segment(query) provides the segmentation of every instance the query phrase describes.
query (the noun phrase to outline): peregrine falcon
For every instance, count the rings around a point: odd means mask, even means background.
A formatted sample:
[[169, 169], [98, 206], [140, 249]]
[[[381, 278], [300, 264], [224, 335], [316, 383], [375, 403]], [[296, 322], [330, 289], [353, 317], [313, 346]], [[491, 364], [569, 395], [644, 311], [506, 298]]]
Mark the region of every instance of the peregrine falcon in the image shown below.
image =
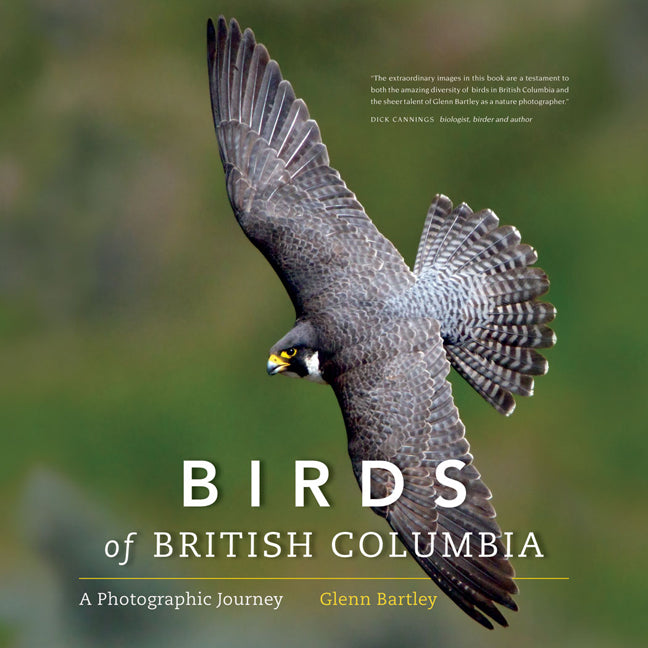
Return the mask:
[[[262, 44], [257, 44], [252, 30], [242, 31], [234, 19], [228, 27], [222, 15], [215, 26], [210, 19], [207, 26], [208, 69], [213, 117], [231, 206], [244, 233], [268, 260], [286, 288], [296, 312], [295, 326], [270, 349], [267, 373], [299, 377], [331, 385], [343, 413], [353, 471], [359, 482], [363, 461], [389, 461], [400, 469], [405, 482], [397, 502], [372, 509], [386, 520], [429, 577], [466, 613], [486, 628], [508, 624], [496, 604], [516, 611], [514, 570], [506, 556], [489, 491], [474, 465], [447, 377], [451, 364], [495, 410], [509, 416], [515, 407], [514, 395], [532, 395], [534, 376], [547, 373], [547, 361], [536, 349], [554, 345], [555, 333], [545, 325], [556, 316], [553, 305], [536, 300], [550, 285], [543, 270], [531, 266], [538, 259], [533, 247], [522, 243], [517, 228], [501, 225], [492, 210], [472, 211], [464, 202], [455, 207], [447, 197], [437, 194], [429, 209], [412, 271], [392, 243], [380, 233], [332, 166], [317, 124]], [[465, 486], [468, 497], [456, 508], [442, 508], [434, 500], [455, 493], [434, 476], [437, 465], [448, 458], [462, 461], [465, 467], [448, 473]], [[471, 555], [444, 556], [436, 532], [445, 532], [458, 542], [469, 532]], [[394, 478], [386, 471], [372, 472], [371, 493], [376, 499], [392, 492]], [[479, 533], [494, 533], [498, 552], [490, 557], [476, 555]], [[416, 552], [415, 537], [423, 544]]]

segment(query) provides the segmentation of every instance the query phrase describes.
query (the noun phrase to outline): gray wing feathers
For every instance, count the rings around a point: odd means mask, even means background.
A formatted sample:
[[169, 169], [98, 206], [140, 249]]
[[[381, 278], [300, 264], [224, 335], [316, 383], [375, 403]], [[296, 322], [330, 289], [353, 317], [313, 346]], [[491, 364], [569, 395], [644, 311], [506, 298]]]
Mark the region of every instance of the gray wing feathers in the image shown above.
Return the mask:
[[328, 165], [327, 149], [322, 143], [317, 123], [309, 117], [308, 109], [303, 101], [296, 98], [290, 82], [282, 79], [278, 64], [270, 58], [264, 46], [256, 43], [252, 32], [248, 28], [242, 35], [236, 21], [232, 21], [229, 32], [223, 18], [220, 18], [216, 35], [208, 34], [208, 52], [213, 113], [224, 165], [236, 168], [247, 183], [258, 191], [270, 186], [276, 188], [281, 177], [288, 181], [312, 166]]
[[429, 209], [413, 272], [418, 276], [418, 298], [423, 310], [439, 319], [446, 350], [451, 363], [485, 399], [499, 411], [508, 415], [515, 407], [513, 394], [527, 396], [533, 393], [533, 376], [546, 373], [548, 365], [544, 357], [534, 349], [551, 347], [555, 342], [554, 332], [545, 325], [555, 317], [555, 308], [550, 304], [536, 301], [549, 287], [547, 276], [541, 269], [529, 266], [537, 261], [537, 254], [531, 246], [522, 243], [518, 230], [510, 226], [498, 227], [499, 219], [490, 209], [474, 213], [464, 202], [453, 209], [451, 201], [444, 196], [437, 196]]
[[379, 273], [380, 290], [387, 294], [406, 288], [414, 282], [413, 276], [393, 245], [379, 233], [356, 198], [330, 164], [316, 121], [310, 119], [306, 104], [296, 97], [290, 83], [282, 79], [279, 67], [269, 56], [263, 45], [257, 44], [250, 29], [242, 32], [235, 20], [228, 27], [221, 16], [216, 29], [208, 22], [208, 62], [212, 108], [229, 198], [239, 223], [252, 242], [262, 251], [282, 280], [295, 305], [298, 316], [313, 310], [312, 298], [334, 290], [340, 281], [347, 282], [349, 302], [361, 301]]
[[[417, 322], [418, 337], [413, 338], [400, 322], [393, 323], [388, 335], [391, 344], [387, 355], [381, 341], [375, 341], [368, 357], [377, 360], [364, 364], [356, 364], [340, 374], [333, 383], [345, 419], [349, 440], [349, 450], [358, 480], [362, 460], [380, 459], [392, 462], [400, 468], [404, 477], [404, 491], [397, 503], [375, 511], [385, 517], [410, 552], [425, 571], [466, 613], [486, 627], [493, 627], [487, 616], [505, 626], [506, 621], [494, 603], [517, 610], [511, 595], [517, 592], [513, 568], [505, 557], [503, 545], [497, 541], [497, 556], [479, 557], [479, 532], [489, 532], [500, 538], [501, 532], [495, 520], [495, 512], [489, 501], [491, 495], [474, 465], [447, 379], [449, 364], [445, 355], [437, 321]], [[457, 474], [448, 473], [465, 484], [468, 496], [462, 505], [453, 509], [438, 508], [434, 503], [437, 496], [453, 497], [455, 492], [435, 481], [435, 470], [440, 462], [450, 458], [460, 459], [467, 465]], [[471, 540], [472, 556], [444, 556], [443, 532], [449, 533], [458, 547], [465, 532], [474, 532]], [[377, 473], [371, 487], [377, 497], [389, 492], [390, 480]], [[430, 548], [428, 532], [435, 532], [434, 551], [430, 557], [416, 556], [414, 533], [420, 533], [419, 553], [427, 554]]]

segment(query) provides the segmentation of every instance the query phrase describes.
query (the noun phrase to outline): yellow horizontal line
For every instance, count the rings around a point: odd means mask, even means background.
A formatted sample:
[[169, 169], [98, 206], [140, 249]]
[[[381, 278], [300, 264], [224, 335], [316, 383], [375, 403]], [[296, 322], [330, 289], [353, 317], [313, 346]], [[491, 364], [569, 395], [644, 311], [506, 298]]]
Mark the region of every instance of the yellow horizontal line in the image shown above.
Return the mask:
[[[357, 581], [387, 580], [404, 581], [427, 581], [431, 579], [424, 577], [345, 577], [342, 576], [338, 577], [79, 577], [78, 580], [89, 581], [96, 581], [123, 580], [127, 581], [134, 580], [166, 580], [170, 581], [175, 580], [213, 580], [218, 581], [222, 580], [259, 581], [340, 581], [344, 580]], [[571, 577], [513, 577], [514, 580], [569, 580]]]

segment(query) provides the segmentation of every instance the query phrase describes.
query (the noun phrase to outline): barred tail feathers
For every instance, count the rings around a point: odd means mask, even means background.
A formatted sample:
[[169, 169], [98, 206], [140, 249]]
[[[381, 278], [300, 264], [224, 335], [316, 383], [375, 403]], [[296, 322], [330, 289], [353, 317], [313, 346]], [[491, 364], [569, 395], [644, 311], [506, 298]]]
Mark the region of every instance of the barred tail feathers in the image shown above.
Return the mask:
[[522, 243], [518, 230], [510, 226], [499, 226], [499, 218], [490, 210], [474, 212], [464, 202], [455, 208], [447, 197], [440, 195], [435, 198], [428, 212], [413, 272], [421, 278], [434, 276], [434, 292], [451, 294], [454, 309], [461, 312], [460, 320], [440, 304], [436, 303], [435, 315], [440, 321], [447, 355], [452, 365], [486, 401], [503, 414], [510, 415], [515, 407], [514, 395], [529, 396], [533, 394], [534, 376], [546, 373], [548, 368], [547, 360], [534, 349], [551, 347], [556, 343], [555, 333], [545, 325], [555, 317], [556, 309], [550, 304], [535, 300], [549, 289], [549, 280], [541, 269], [530, 266], [537, 261], [537, 254], [531, 246]]

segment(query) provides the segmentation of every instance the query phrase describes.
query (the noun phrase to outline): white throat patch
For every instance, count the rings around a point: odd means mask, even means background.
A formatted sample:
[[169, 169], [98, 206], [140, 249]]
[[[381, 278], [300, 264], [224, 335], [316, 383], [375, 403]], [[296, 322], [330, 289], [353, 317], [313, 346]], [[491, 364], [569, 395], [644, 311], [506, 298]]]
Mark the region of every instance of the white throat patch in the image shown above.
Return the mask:
[[306, 360], [306, 366], [308, 370], [308, 375], [305, 376], [306, 379], [320, 384], [327, 384], [323, 378], [320, 368], [319, 357], [317, 350], [315, 353]]

